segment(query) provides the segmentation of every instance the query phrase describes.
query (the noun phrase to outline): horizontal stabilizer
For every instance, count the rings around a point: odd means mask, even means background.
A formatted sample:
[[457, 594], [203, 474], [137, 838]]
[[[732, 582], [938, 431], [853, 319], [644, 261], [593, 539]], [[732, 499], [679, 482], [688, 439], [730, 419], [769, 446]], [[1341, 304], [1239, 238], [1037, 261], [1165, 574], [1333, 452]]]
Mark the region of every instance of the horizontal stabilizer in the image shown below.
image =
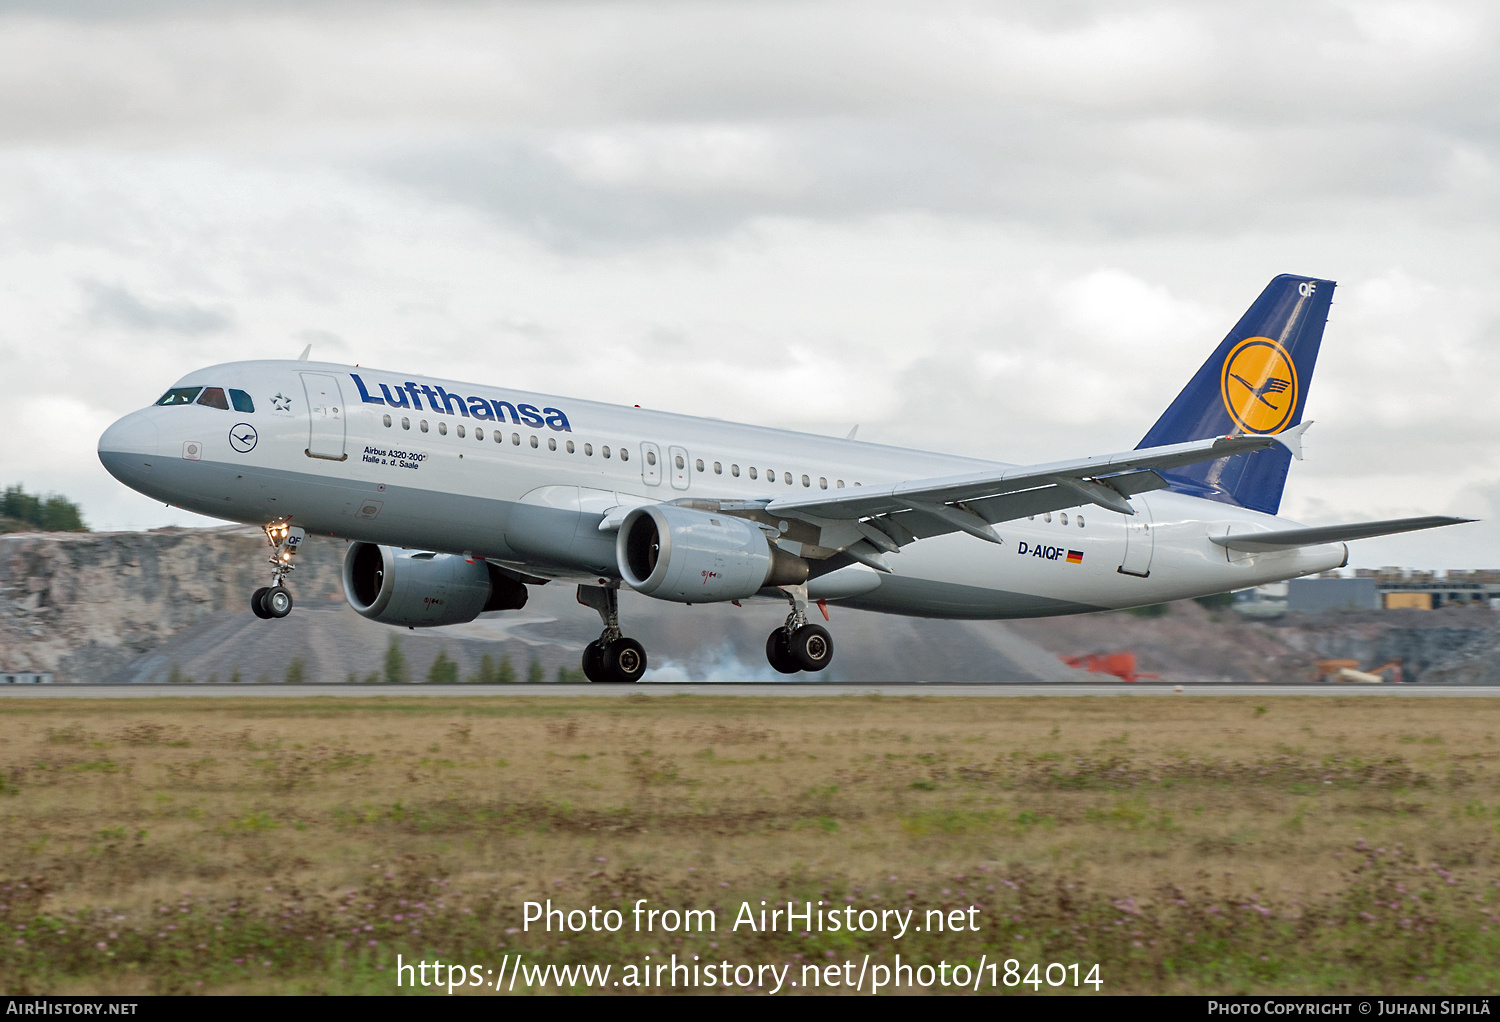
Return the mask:
[[1305, 546], [1341, 542], [1466, 523], [1475, 520], [1446, 516], [1427, 516], [1412, 518], [1329, 526], [1246, 533], [1211, 537], [1211, 542], [1228, 549], [1249, 552], [1264, 552], [1289, 549]]

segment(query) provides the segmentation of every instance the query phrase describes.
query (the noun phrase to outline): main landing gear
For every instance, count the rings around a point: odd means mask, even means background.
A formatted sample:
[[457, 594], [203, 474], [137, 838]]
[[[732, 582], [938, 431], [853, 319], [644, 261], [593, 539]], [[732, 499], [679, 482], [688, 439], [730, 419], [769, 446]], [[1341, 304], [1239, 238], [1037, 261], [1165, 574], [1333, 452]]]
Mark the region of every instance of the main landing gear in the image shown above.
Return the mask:
[[577, 595], [578, 603], [596, 609], [605, 625], [599, 638], [586, 646], [582, 658], [582, 668], [589, 681], [599, 683], [632, 683], [640, 681], [647, 669], [647, 655], [639, 641], [621, 635], [618, 617], [618, 586], [593, 586], [579, 585]]
[[293, 560], [305, 537], [305, 529], [289, 526], [284, 520], [265, 526], [265, 532], [272, 551], [270, 562], [272, 566], [272, 586], [255, 589], [250, 598], [251, 611], [261, 619], [284, 618], [289, 614], [293, 606], [293, 598], [284, 585], [285, 578], [295, 567]]
[[833, 656], [833, 643], [830, 633], [821, 626], [807, 623], [808, 602], [806, 585], [781, 587], [793, 607], [784, 625], [771, 633], [766, 644], [766, 655], [771, 666], [780, 673], [790, 674], [802, 671], [815, 672], [822, 671], [831, 663]]

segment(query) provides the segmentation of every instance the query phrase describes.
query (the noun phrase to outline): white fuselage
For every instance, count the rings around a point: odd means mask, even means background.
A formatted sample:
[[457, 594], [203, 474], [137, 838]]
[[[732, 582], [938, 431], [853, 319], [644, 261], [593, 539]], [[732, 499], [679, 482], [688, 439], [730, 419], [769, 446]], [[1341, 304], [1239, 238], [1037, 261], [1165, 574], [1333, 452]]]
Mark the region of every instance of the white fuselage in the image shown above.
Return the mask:
[[[152, 406], [122, 418], [100, 438], [100, 456], [112, 474], [134, 489], [170, 504], [229, 521], [260, 524], [287, 519], [311, 533], [488, 558], [537, 577], [594, 581], [619, 578], [612, 535], [597, 526], [612, 507], [682, 499], [747, 500], [977, 472], [998, 467], [995, 462], [333, 364], [254, 360], [190, 372], [175, 387], [236, 388], [253, 399], [253, 413], [198, 405]], [[890, 575], [855, 564], [811, 580], [808, 594], [887, 613], [956, 618], [1027, 617], [1146, 605], [1252, 586], [1342, 566], [1348, 555], [1342, 543], [1252, 555], [1227, 550], [1208, 539], [1228, 528], [1285, 528], [1296, 524], [1238, 507], [1161, 490], [1132, 498], [1135, 517], [1093, 506], [997, 524], [998, 546], [958, 533], [922, 540], [889, 557]]]

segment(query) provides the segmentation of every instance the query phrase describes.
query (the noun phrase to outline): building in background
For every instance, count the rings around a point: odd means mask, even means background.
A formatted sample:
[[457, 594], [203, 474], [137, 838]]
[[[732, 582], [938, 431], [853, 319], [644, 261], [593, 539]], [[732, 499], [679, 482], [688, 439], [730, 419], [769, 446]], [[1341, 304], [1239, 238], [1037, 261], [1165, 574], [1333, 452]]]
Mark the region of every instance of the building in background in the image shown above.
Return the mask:
[[1375, 579], [1386, 609], [1436, 609], [1447, 606], [1487, 606], [1500, 610], [1500, 569], [1456, 570], [1438, 572], [1386, 567], [1378, 570], [1360, 569], [1356, 574]]
[[15, 671], [0, 671], [0, 684], [51, 684], [53, 680], [53, 672]]
[[1272, 617], [1285, 612], [1316, 613], [1329, 610], [1387, 610], [1408, 609], [1429, 610], [1457, 606], [1477, 606], [1500, 610], [1500, 569], [1432, 571], [1387, 567], [1379, 569], [1357, 569], [1350, 576], [1331, 572], [1237, 592], [1235, 609], [1248, 617]]
[[1375, 578], [1348, 578], [1319, 576], [1314, 578], [1293, 579], [1288, 584], [1287, 609], [1292, 612], [1315, 613], [1330, 610], [1376, 610], [1382, 605]]

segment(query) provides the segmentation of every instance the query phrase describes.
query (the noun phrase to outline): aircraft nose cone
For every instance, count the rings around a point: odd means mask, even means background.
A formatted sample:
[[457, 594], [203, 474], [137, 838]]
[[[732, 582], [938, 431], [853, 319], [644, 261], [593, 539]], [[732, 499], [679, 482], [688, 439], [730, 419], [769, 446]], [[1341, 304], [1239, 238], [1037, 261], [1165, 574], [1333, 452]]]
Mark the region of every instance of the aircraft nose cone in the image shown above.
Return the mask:
[[131, 477], [150, 471], [151, 463], [158, 454], [160, 437], [157, 424], [145, 415], [136, 411], [113, 423], [101, 436], [98, 445], [98, 454], [105, 468], [115, 477], [128, 485]]

